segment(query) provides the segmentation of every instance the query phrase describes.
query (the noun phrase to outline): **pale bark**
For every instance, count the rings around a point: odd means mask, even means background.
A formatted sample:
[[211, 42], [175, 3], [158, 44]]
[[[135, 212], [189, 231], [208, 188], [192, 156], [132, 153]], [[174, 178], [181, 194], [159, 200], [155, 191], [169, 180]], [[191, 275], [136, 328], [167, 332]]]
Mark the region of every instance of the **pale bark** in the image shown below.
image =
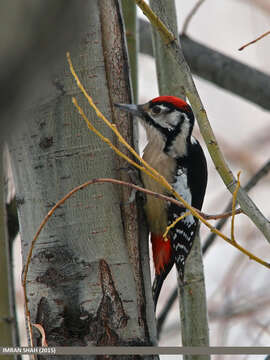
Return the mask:
[[67, 48], [71, 51], [74, 45], [79, 38], [79, 34], [86, 19], [87, 15], [86, 8], [87, 2], [83, 0], [45, 0], [14, 0], [0, 2], [0, 51], [1, 55], [0, 60], [0, 90], [1, 94], [0, 101], [0, 137], [13, 131], [15, 124], [15, 119], [21, 120], [20, 113], [27, 104], [34, 103], [44, 88], [41, 84], [46, 85], [50, 71], [51, 66], [60, 61], [65, 55]]
[[131, 1], [122, 0], [121, 2], [125, 26], [125, 31], [128, 49], [130, 67], [132, 88], [133, 92], [133, 98], [135, 104], [138, 100], [138, 64], [137, 60], [138, 54], [138, 35], [139, 35], [137, 31], [138, 27], [137, 8], [135, 2]]
[[[183, 87], [181, 87], [181, 78], [178, 70], [176, 69], [175, 62], [172, 58], [168, 52], [166, 44], [160, 39], [160, 35], [156, 29], [152, 28], [152, 36], [153, 42], [154, 54], [156, 65], [156, 70], [158, 82], [159, 92], [160, 95], [172, 95], [177, 96], [184, 99], [185, 97]], [[152, 8], [155, 12], [164, 22], [177, 38], [178, 34], [176, 16], [176, 12], [174, 0], [165, 1], [157, 1], [151, 0], [150, 4]]]
[[[197, 232], [192, 250], [187, 260], [185, 268], [185, 282], [184, 286], [179, 286], [180, 296], [180, 312], [181, 318], [182, 340], [183, 346], [209, 346], [209, 339], [208, 316], [204, 275], [201, 248], [200, 239]], [[211, 358], [210, 354], [205, 354], [203, 355], [185, 355], [182, 357], [186, 360], [208, 360]]]
[[[39, 323], [44, 327], [49, 345], [81, 346], [88, 345], [131, 345], [152, 344], [155, 340], [155, 331], [151, 298], [150, 284], [144, 284], [143, 270], [140, 259], [138, 219], [136, 204], [128, 204], [129, 189], [124, 190], [108, 185], [93, 185], [78, 193], [59, 208], [41, 233], [34, 250], [27, 280], [27, 290], [32, 323]], [[126, 178], [127, 174], [119, 169], [123, 165], [107, 145], [90, 132], [71, 104], [71, 95], [76, 96], [93, 124], [107, 137], [114, 141], [111, 131], [95, 116], [80, 93], [65, 63], [54, 70], [54, 75], [46, 90], [47, 94], [36, 105], [21, 114], [24, 124], [12, 138], [9, 144], [19, 209], [19, 217], [22, 240], [23, 262], [25, 263], [31, 241], [42, 219], [50, 208], [72, 188], [90, 179], [99, 177]], [[103, 113], [110, 119], [114, 118], [113, 101], [131, 101], [127, 67], [118, 2], [112, 0], [100, 1], [88, 1], [83, 11], [87, 12], [88, 18], [77, 50], [71, 53], [72, 60], [81, 80]], [[127, 118], [123, 114], [114, 120], [125, 137], [131, 142], [132, 128]], [[39, 333], [34, 329], [35, 344], [40, 344]], [[147, 241], [146, 236], [141, 241]]]
[[[11, 294], [11, 290], [9, 286], [10, 280], [12, 276], [11, 272], [11, 268], [9, 262], [10, 258], [9, 253], [9, 247], [6, 226], [5, 204], [4, 199], [4, 183], [3, 160], [3, 148], [0, 143], [0, 207], [0, 282], [1, 286], [0, 299], [0, 346], [13, 346], [13, 341], [14, 319], [12, 316], [10, 302]], [[4, 355], [2, 359], [9, 360], [14, 357], [8, 355]]]

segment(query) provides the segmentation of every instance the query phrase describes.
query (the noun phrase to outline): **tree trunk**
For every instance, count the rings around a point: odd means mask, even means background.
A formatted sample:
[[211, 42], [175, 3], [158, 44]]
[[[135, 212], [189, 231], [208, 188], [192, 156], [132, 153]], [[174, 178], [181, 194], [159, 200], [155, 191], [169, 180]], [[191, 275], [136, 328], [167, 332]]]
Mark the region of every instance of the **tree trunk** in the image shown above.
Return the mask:
[[[155, 340], [154, 314], [149, 281], [149, 267], [144, 261], [143, 270], [140, 258], [138, 218], [136, 203], [128, 203], [129, 191], [109, 184], [91, 186], [77, 193], [57, 210], [40, 235], [34, 249], [27, 279], [27, 292], [32, 323], [43, 325], [48, 346], [131, 345], [152, 344]], [[24, 124], [9, 142], [15, 184], [22, 241], [23, 263], [25, 263], [32, 239], [43, 218], [54, 204], [74, 187], [92, 178], [106, 177], [127, 179], [127, 173], [119, 168], [125, 166], [106, 144], [89, 131], [71, 103], [71, 95], [76, 96], [90, 120], [106, 137], [115, 142], [111, 132], [95, 115], [81, 94], [65, 64], [62, 68], [54, 69], [54, 75], [48, 84], [46, 97], [22, 114]], [[91, 0], [84, 10], [90, 14], [77, 50], [71, 57], [81, 80], [101, 110], [109, 119], [113, 119], [124, 136], [130, 143], [132, 138], [132, 126], [124, 114], [114, 118], [113, 102], [131, 102], [127, 61], [124, 45], [122, 24], [117, 0]], [[40, 334], [34, 329], [34, 345], [40, 345]], [[147, 239], [144, 235], [144, 253]]]

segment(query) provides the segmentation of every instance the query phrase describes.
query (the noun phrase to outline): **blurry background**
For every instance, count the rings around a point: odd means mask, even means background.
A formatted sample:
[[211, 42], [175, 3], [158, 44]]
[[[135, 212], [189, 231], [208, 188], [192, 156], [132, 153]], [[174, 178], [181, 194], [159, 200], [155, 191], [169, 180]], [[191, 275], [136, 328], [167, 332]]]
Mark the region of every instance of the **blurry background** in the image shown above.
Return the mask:
[[[204, 258], [205, 275], [208, 300], [210, 335], [211, 346], [268, 346], [270, 342], [270, 283], [269, 270], [251, 261], [221, 239], [216, 239]], [[258, 106], [211, 84], [195, 76], [195, 81], [214, 131], [229, 164], [235, 174], [241, 169], [241, 185], [245, 183], [270, 158], [270, 123], [269, 113]], [[191, 38], [270, 75], [269, 61], [270, 47], [270, 35], [239, 53], [238, 48], [270, 29], [270, 7], [269, 0], [206, 0], [190, 22], [187, 33]], [[236, 240], [255, 254], [270, 262], [270, 249], [268, 244], [244, 215], [236, 217]], [[230, 196], [216, 172], [205, 149], [208, 162], [209, 181], [203, 211], [210, 214], [223, 212]], [[158, 95], [154, 60], [150, 56], [139, 54], [139, 102], [143, 103]], [[176, 301], [164, 325], [160, 340], [160, 346], [180, 345], [179, 318], [178, 305]], [[249, 194], [268, 219], [270, 212], [269, 189], [270, 175], [267, 175]], [[15, 274], [19, 307], [18, 313], [22, 330], [24, 325], [22, 293], [20, 282], [21, 275], [20, 243], [17, 237], [15, 248], [16, 269]], [[162, 289], [158, 307], [158, 314], [163, 307], [176, 284], [176, 277], [173, 270]], [[176, 0], [179, 30], [181, 31], [183, 22], [196, 1], [192, 0], [184, 1]], [[212, 359], [264, 359], [266, 356], [227, 356], [217, 355]], [[201, 225], [201, 238], [203, 244], [210, 232]], [[197, 127], [194, 134], [205, 148]], [[145, 144], [145, 136], [141, 133], [141, 149]], [[22, 334], [22, 345], [26, 345], [25, 338]], [[231, 229], [227, 226], [224, 232], [228, 234]], [[138, 11], [139, 16], [145, 19], [142, 13]]]

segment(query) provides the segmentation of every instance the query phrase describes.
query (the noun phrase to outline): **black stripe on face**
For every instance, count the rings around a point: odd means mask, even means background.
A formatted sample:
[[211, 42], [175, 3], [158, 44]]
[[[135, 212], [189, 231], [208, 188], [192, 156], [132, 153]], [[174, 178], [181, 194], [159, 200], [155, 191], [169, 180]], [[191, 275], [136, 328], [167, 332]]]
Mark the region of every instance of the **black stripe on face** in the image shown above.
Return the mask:
[[165, 128], [160, 125], [154, 121], [148, 113], [144, 112], [143, 115], [143, 117], [146, 123], [153, 126], [154, 127], [167, 139], [170, 134], [170, 132], [168, 128]]
[[173, 143], [176, 138], [181, 132], [182, 125], [185, 119], [184, 115], [179, 112], [179, 121], [175, 128], [170, 132], [169, 133], [164, 150], [167, 153], [170, 149]]
[[[160, 125], [152, 119], [150, 115], [144, 111], [143, 115], [145, 122], [153, 126], [154, 127], [163, 135], [165, 143], [164, 152], [168, 153], [174, 141], [181, 131], [182, 125], [185, 119], [184, 115], [179, 111], [178, 110], [179, 116], [179, 121], [177, 125], [172, 129], [165, 128]], [[171, 108], [168, 112], [176, 111], [175, 108]]]

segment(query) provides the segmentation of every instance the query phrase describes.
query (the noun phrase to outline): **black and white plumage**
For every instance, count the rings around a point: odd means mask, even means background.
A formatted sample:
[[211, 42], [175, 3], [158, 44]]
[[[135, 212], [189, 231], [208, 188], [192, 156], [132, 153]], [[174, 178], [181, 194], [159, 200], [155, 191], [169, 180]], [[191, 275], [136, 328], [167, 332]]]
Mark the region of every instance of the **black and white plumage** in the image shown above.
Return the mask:
[[[199, 142], [192, 135], [194, 123], [194, 116], [191, 108], [186, 102], [179, 98], [171, 96], [160, 96], [143, 105], [136, 105], [116, 104], [117, 107], [130, 112], [139, 118], [146, 130], [148, 142], [144, 150], [143, 158], [164, 177], [187, 202], [197, 209], [201, 209], [205, 193], [207, 181], [207, 167], [205, 157]], [[198, 223], [197, 219], [190, 214], [176, 224], [169, 234], [169, 240], [165, 243], [163, 236], [167, 226], [189, 210], [183, 207], [179, 207], [174, 204], [165, 202], [147, 195], [145, 210], [151, 235], [154, 262], [156, 275], [153, 286], [153, 297], [156, 305], [163, 282], [175, 263], [181, 281], [184, 281], [184, 274], [185, 262], [191, 250], [196, 232]], [[141, 176], [145, 187], [153, 191], [169, 195], [166, 189], [142, 172]]]

